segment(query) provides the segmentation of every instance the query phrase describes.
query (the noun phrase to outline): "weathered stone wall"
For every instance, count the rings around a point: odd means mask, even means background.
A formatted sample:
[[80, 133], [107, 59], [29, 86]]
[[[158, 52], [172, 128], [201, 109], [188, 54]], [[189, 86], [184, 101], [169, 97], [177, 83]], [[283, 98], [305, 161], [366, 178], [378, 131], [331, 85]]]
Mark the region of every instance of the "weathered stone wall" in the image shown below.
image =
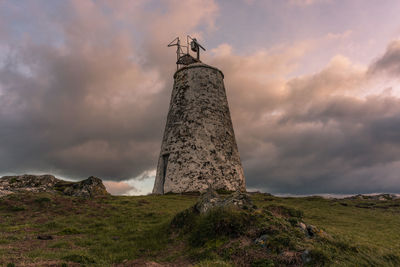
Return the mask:
[[153, 193], [161, 194], [171, 192], [175, 193], [197, 191], [205, 191], [211, 184], [214, 189], [222, 189], [234, 191], [238, 190], [245, 191], [245, 180], [232, 125], [223, 79], [223, 75], [220, 70], [201, 63], [196, 63], [185, 67], [177, 71], [174, 76], [175, 80], [171, 98], [170, 106], [159, 159]]

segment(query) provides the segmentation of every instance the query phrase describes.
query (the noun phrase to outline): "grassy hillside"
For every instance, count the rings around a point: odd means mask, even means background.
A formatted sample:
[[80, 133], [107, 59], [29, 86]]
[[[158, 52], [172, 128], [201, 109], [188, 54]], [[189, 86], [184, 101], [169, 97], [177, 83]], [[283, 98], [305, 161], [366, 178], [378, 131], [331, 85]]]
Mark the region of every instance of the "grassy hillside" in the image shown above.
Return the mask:
[[[15, 194], [0, 198], [0, 266], [113, 266], [145, 266], [145, 262], [155, 262], [167, 265], [184, 266], [188, 265], [209, 266], [228, 266], [241, 264], [259, 266], [297, 265], [289, 260], [285, 262], [283, 258], [300, 257], [300, 250], [308, 249], [312, 258], [306, 265], [315, 266], [321, 265], [334, 266], [400, 266], [400, 200], [328, 200], [317, 197], [299, 198], [281, 198], [255, 193], [252, 198], [257, 208], [253, 213], [237, 213], [222, 212], [192, 221], [181, 229], [176, 229], [176, 221], [186, 214], [181, 212], [190, 207], [196, 202], [199, 196], [179, 195], [149, 196], [132, 197], [116, 196], [87, 199], [42, 193], [40, 194]], [[245, 240], [233, 232], [221, 234], [215, 231], [215, 222], [221, 223], [231, 229], [243, 229], [250, 223], [242, 218], [257, 218], [270, 230], [275, 229], [265, 247]], [[325, 232], [327, 236], [316, 239], [300, 237], [297, 224], [300, 219], [307, 224], [312, 224]], [[249, 238], [254, 227], [243, 230]], [[270, 260], [265, 260], [265, 255], [271, 255]], [[260, 254], [260, 261], [253, 260]]]

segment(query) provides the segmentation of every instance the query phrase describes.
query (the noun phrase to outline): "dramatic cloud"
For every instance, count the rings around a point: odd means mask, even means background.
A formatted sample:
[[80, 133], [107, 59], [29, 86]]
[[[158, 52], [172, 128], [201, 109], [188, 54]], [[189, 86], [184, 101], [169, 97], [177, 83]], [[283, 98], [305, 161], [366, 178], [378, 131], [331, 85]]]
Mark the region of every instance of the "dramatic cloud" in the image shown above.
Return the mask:
[[108, 192], [113, 195], [124, 195], [128, 194], [133, 191], [134, 192], [138, 191], [137, 190], [137, 189], [125, 182], [119, 182], [109, 181], [105, 181], [104, 184]]
[[[383, 191], [400, 191], [400, 182], [397, 178], [400, 155], [400, 132], [398, 128], [400, 115], [400, 99], [385, 92], [363, 96], [365, 86], [370, 86], [370, 75], [366, 68], [352, 64], [350, 60], [342, 56], [337, 56], [322, 70], [315, 74], [287, 79], [284, 78], [291, 69], [292, 63], [307, 51], [304, 44], [298, 44], [282, 50], [270, 53], [264, 52], [242, 57], [232, 54], [231, 49], [225, 45], [214, 51], [219, 52], [214, 63], [224, 70], [229, 90], [229, 95], [237, 137], [248, 183], [253, 188], [262, 188], [266, 191], [300, 193], [318, 193], [339, 192], [345, 193]], [[392, 44], [383, 57], [376, 62], [381, 62], [393, 48]]]
[[387, 74], [392, 75], [395, 77], [399, 75], [400, 73], [400, 40], [396, 40], [389, 44], [387, 50], [383, 56], [376, 60], [376, 61], [370, 68], [370, 72], [373, 73], [382, 73], [382, 72]]
[[[3, 173], [36, 172], [54, 172], [65, 177], [80, 178], [93, 175], [108, 179], [128, 179], [154, 167], [160, 144], [171, 84], [173, 53], [168, 53], [168, 70], [163, 63], [159, 50], [177, 32], [165, 25], [171, 23], [184, 32], [191, 32], [204, 18], [211, 26], [216, 6], [210, 0], [207, 5], [200, 5], [204, 1], [172, 1], [164, 3], [168, 12], [164, 14], [159, 10], [138, 2], [130, 15], [140, 17], [132, 19], [127, 16], [131, 1], [122, 1], [114, 6], [96, 4], [91, 1], [69, 1], [53, 8], [64, 15], [49, 23], [44, 10], [40, 11], [36, 5], [32, 8], [35, 18], [24, 17], [25, 11], [12, 4], [4, 3], [2, 11], [9, 8], [14, 12], [5, 25], [10, 34], [16, 34], [14, 26], [26, 19], [34, 26], [43, 26], [40, 30], [36, 28], [30, 33], [24, 31], [24, 36], [16, 36], [17, 46], [12, 38], [2, 40], [0, 46], [9, 49], [0, 68], [0, 169]], [[146, 34], [142, 42], [135, 41], [125, 27], [141, 30], [142, 25], [151, 29], [137, 35]], [[51, 43], [35, 38], [42, 34], [47, 39], [47, 33], [51, 33]], [[191, 21], [179, 27], [179, 17]], [[196, 8], [196, 15], [188, 17], [187, 11], [194, 12]], [[156, 54], [161, 60], [151, 59]], [[152, 42], [153, 46], [144, 46]]]
[[[355, 30], [346, 28], [333, 32], [328, 30], [313, 38], [306, 33], [296, 41], [265, 45], [249, 41], [243, 49], [225, 39], [234, 40], [233, 35], [215, 38], [223, 24], [222, 17], [233, 16], [241, 11], [233, 9], [224, 15], [225, 9], [213, 1], [96, 1], [70, 0], [50, 4], [46, 1], [24, 2], [0, 1], [0, 173], [49, 173], [73, 179], [80, 179], [94, 175], [106, 180], [106, 186], [113, 194], [146, 193], [151, 186], [165, 122], [173, 79], [175, 53], [165, 45], [178, 35], [192, 34], [198, 37], [207, 36], [210, 41], [203, 61], [221, 69], [225, 75], [225, 83], [236, 135], [247, 181], [248, 187], [276, 193], [349, 193], [386, 191], [400, 192], [400, 99], [395, 87], [382, 86], [381, 80], [397, 76], [400, 72], [400, 41], [393, 41], [381, 56], [365, 65], [345, 55], [330, 55], [330, 61], [314, 64], [316, 51], [325, 55], [325, 47], [332, 51], [337, 44], [353, 52], [358, 47], [349, 40], [359, 33]], [[298, 6], [309, 5], [320, 1], [287, 1]], [[324, 66], [313, 72], [300, 71], [306, 66]], [[261, 35], [263, 28], [257, 28], [253, 31]], [[257, 4], [249, 5], [245, 8], [257, 8]], [[242, 29], [235, 29], [239, 37]]]

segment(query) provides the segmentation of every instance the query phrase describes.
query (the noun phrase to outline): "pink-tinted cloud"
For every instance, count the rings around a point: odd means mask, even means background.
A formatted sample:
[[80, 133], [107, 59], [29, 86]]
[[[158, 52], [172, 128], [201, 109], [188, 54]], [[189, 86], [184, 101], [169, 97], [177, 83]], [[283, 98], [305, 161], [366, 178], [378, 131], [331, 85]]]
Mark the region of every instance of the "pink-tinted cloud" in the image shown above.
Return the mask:
[[129, 183], [123, 182], [105, 181], [104, 184], [108, 192], [113, 195], [125, 195], [131, 193], [132, 191], [136, 191], [136, 190], [133, 186], [128, 184]]
[[289, 3], [293, 5], [304, 6], [306, 6], [318, 3], [322, 3], [332, 1], [330, 0], [289, 0]]
[[[389, 166], [393, 170], [400, 155], [400, 136], [397, 132], [397, 125], [400, 112], [400, 98], [386, 94], [384, 88], [376, 88], [375, 93], [365, 96], [365, 87], [374, 86], [368, 67], [352, 63], [348, 58], [339, 55], [334, 57], [328, 65], [317, 73], [290, 78], [286, 78], [286, 74], [296, 67], [294, 63], [307, 54], [303, 44], [298, 49], [296, 43], [289, 48], [283, 49], [276, 53], [257, 53], [247, 56], [234, 55], [228, 45], [220, 47], [213, 63], [224, 70], [238, 142], [246, 174], [257, 187], [276, 192], [317, 192], [344, 191], [348, 192], [365, 191], [379, 191], [400, 190], [400, 183], [393, 185], [393, 177], [381, 166]], [[394, 49], [391, 44], [382, 59]], [[368, 169], [371, 175], [364, 175]]]
[[[131, 190], [128, 184], [118, 182], [149, 172], [155, 168], [170, 96], [175, 55], [165, 44], [177, 36], [194, 33], [198, 36], [212, 36], [219, 28], [218, 17], [223, 11], [215, 1], [81, 1], [75, 0], [49, 5], [44, 2], [29, 2], [31, 14], [13, 2], [1, 2], [0, 51], [0, 171], [9, 173], [50, 172], [67, 178], [80, 178], [92, 175], [117, 182], [107, 182], [109, 189], [121, 193]], [[240, 50], [233, 44], [228, 42], [210, 47], [203, 57], [205, 62], [220, 68], [225, 73], [225, 82], [234, 126], [248, 185], [273, 192], [309, 193], [334, 192], [400, 191], [400, 185], [395, 178], [399, 170], [400, 144], [399, 132], [400, 98], [374, 82], [383, 72], [394, 78], [398, 70], [397, 42], [393, 42], [382, 55], [369, 65], [360, 65], [350, 58], [339, 54], [314, 72], [299, 72], [306, 62], [315, 59], [309, 56], [314, 52], [347, 40], [357, 32], [346, 29], [340, 34], [332, 34], [330, 30], [316, 38], [310, 38], [268, 46], [256, 45], [252, 52]]]
[[[32, 3], [35, 17], [28, 16], [11, 3], [7, 3], [3, 8], [11, 7], [14, 12], [4, 26], [9, 33], [14, 33], [14, 25], [24, 20], [42, 27], [15, 37], [20, 42], [14, 47], [14, 39], [2, 39], [0, 46], [11, 47], [6, 63], [0, 70], [0, 81], [2, 93], [0, 97], [0, 118], [2, 126], [0, 155], [3, 159], [0, 168], [5, 172], [36, 171], [55, 171], [65, 177], [80, 178], [91, 174], [110, 179], [125, 179], [133, 177], [153, 167], [160, 144], [162, 129], [169, 98], [170, 75], [174, 68], [167, 68], [159, 48], [162, 47], [169, 52], [164, 42], [174, 37], [172, 28], [166, 33], [169, 22], [184, 32], [194, 30], [204, 19], [211, 28], [216, 5], [211, 1], [168, 1], [161, 3], [169, 12], [163, 14], [162, 9], [145, 6], [158, 3], [145, 1], [130, 5], [127, 1], [112, 5], [108, 2], [89, 1], [66, 1], [51, 7], [53, 12], [63, 12], [50, 23], [48, 10]], [[36, 36], [52, 34], [55, 28], [56, 32], [51, 41], [43, 43]], [[136, 29], [143, 38], [139, 43], [129, 29]], [[196, 15], [187, 14], [195, 9]]]

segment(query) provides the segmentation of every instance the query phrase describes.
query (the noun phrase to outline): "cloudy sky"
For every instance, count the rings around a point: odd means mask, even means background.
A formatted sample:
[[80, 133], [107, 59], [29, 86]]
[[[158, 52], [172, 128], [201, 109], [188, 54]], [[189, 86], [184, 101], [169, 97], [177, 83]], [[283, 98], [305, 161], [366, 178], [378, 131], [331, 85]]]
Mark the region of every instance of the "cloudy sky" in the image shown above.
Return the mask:
[[172, 88], [175, 56], [174, 50], [165, 46], [177, 36], [183, 38], [188, 34], [197, 37], [207, 50], [203, 57], [205, 63], [218, 67], [224, 72], [230, 109], [248, 188], [274, 193], [304, 194], [335, 193], [339, 194], [385, 192], [400, 193], [400, 0], [244, 0], [226, 1], [208, 0], [154, 1], [150, 0], [120, 1], [93, 0], [27, 1], [0, 0], [0, 175], [31, 173], [51, 173], [66, 179], [82, 179], [92, 175], [102, 178], [111, 192], [118, 194], [142, 194], [151, 191]]

